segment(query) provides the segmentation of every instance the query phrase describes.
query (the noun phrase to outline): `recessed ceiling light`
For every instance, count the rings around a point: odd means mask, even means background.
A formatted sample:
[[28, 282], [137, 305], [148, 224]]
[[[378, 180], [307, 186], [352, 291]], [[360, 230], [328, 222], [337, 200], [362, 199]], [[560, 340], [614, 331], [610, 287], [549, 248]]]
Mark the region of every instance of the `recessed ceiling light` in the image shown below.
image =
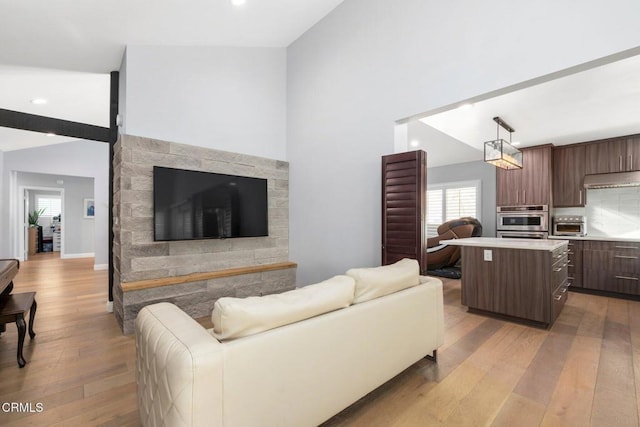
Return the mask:
[[414, 147], [418, 147], [419, 145], [419, 141], [417, 140], [412, 140], [410, 143], [411, 146]]
[[54, 133], [49, 132], [51, 133], [46, 133], [47, 138], [48, 137], [51, 137], [56, 136], [56, 134]]
[[42, 98], [35, 98], [31, 100], [31, 103], [37, 105], [42, 105], [47, 103], [48, 102], [46, 99]]
[[473, 106], [473, 104], [469, 103], [464, 103], [457, 107], [460, 110], [467, 110], [472, 108]]
[[521, 142], [517, 141], [515, 141], [511, 143], [511, 145], [516, 146], [522, 145], [521, 144]]
[[246, 2], [246, 0], [230, 0], [231, 4], [235, 6], [240, 6], [245, 4]]

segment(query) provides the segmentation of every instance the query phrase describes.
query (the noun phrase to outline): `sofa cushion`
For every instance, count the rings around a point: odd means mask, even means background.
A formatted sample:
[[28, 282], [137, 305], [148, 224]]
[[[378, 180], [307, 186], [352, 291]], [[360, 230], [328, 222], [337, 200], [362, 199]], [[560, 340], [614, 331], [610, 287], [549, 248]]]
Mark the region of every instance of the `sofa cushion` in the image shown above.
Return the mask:
[[254, 334], [349, 306], [353, 301], [355, 282], [351, 277], [340, 275], [319, 283], [279, 294], [275, 294], [258, 297], [237, 298], [229, 297], [224, 297], [217, 300], [212, 313], [213, 335], [219, 340], [231, 339]]
[[363, 302], [396, 292], [406, 288], [420, 284], [419, 273], [419, 265], [416, 260], [405, 258], [393, 264], [384, 266], [369, 268], [354, 268], [347, 271], [346, 274], [355, 279], [356, 283], [355, 287], [354, 304]]

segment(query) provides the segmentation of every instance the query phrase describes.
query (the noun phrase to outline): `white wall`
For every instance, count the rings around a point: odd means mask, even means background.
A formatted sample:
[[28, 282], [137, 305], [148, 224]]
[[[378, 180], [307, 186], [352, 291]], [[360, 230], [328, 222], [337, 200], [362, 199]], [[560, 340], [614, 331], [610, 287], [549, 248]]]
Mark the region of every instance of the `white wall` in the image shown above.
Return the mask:
[[[65, 228], [62, 234], [64, 242], [65, 256], [72, 257], [95, 253], [95, 219], [84, 218], [83, 211], [84, 198], [94, 198], [94, 179], [92, 178], [63, 175], [55, 175], [19, 172], [17, 178], [18, 186], [48, 188], [57, 188], [64, 189], [64, 198], [63, 215]], [[29, 196], [33, 198], [30, 204], [30, 210], [35, 210], [35, 197], [39, 194], [51, 194], [50, 192], [38, 190], [32, 190]], [[57, 184], [59, 180], [63, 180], [63, 184]], [[47, 233], [43, 229], [43, 235]]]
[[[453, 164], [465, 163], [483, 159], [484, 153], [436, 129], [417, 120], [411, 120], [407, 125], [407, 140], [409, 145], [401, 151], [421, 149], [427, 151], [427, 167], [430, 168]], [[415, 142], [418, 145], [410, 145]]]
[[282, 160], [286, 160], [286, 50], [282, 48], [173, 47], [142, 46], [128, 46], [121, 71], [126, 89], [125, 101], [120, 113], [125, 115], [122, 133]]
[[290, 164], [290, 258], [298, 264], [298, 282], [304, 285], [343, 272], [349, 267], [378, 265], [380, 261], [380, 156], [394, 151], [393, 121], [592, 60], [640, 45], [636, 19], [640, 14], [640, 3], [635, 0], [614, 0], [606, 3], [594, 0], [557, 2], [548, 0], [514, 3], [506, 0], [436, 2], [421, 0], [347, 0], [287, 49], [287, 154]]
[[[9, 151], [4, 153], [4, 166], [2, 182], [2, 202], [0, 206], [0, 224], [9, 224], [9, 176], [11, 171], [16, 171], [47, 174], [77, 176], [94, 178], [94, 194], [96, 210], [94, 221], [95, 233], [95, 264], [102, 267], [108, 265], [108, 211], [109, 147], [106, 143], [91, 141], [74, 141], [66, 143], [21, 150]], [[9, 257], [15, 255], [11, 252], [9, 227], [0, 227], [0, 257]]]

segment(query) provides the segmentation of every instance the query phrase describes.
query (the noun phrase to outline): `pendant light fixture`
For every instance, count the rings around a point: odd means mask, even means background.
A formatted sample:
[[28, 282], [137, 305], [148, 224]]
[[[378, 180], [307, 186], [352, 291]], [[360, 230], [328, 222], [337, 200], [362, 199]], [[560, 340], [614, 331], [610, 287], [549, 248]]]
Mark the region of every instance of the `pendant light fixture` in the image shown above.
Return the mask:
[[[495, 140], [488, 141], [484, 143], [484, 161], [502, 169], [522, 169], [523, 165], [522, 160], [522, 152], [511, 144], [511, 134], [516, 131], [499, 117], [494, 117], [493, 119], [497, 125], [497, 136]], [[500, 138], [500, 126], [509, 132], [509, 142]]]

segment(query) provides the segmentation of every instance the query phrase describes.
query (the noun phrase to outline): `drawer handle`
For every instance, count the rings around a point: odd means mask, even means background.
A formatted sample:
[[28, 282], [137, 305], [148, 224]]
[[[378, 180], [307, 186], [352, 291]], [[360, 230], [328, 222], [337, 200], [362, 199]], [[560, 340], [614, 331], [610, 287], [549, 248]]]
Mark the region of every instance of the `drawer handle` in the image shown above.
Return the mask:
[[568, 266], [573, 268], [575, 266], [572, 264], [568, 264]]
[[628, 280], [639, 281], [640, 279], [636, 278], [637, 277], [620, 276], [616, 275], [615, 278], [620, 279]]
[[554, 299], [558, 301], [560, 301], [562, 298], [562, 294], [554, 296]]
[[627, 259], [638, 259], [638, 257], [636, 256], [627, 256], [619, 255], [615, 255], [614, 258]]
[[626, 249], [638, 249], [638, 247], [636, 246], [617, 246], [616, 244], [615, 248]]
[[573, 255], [575, 253], [571, 251], [566, 252], [570, 255]]

